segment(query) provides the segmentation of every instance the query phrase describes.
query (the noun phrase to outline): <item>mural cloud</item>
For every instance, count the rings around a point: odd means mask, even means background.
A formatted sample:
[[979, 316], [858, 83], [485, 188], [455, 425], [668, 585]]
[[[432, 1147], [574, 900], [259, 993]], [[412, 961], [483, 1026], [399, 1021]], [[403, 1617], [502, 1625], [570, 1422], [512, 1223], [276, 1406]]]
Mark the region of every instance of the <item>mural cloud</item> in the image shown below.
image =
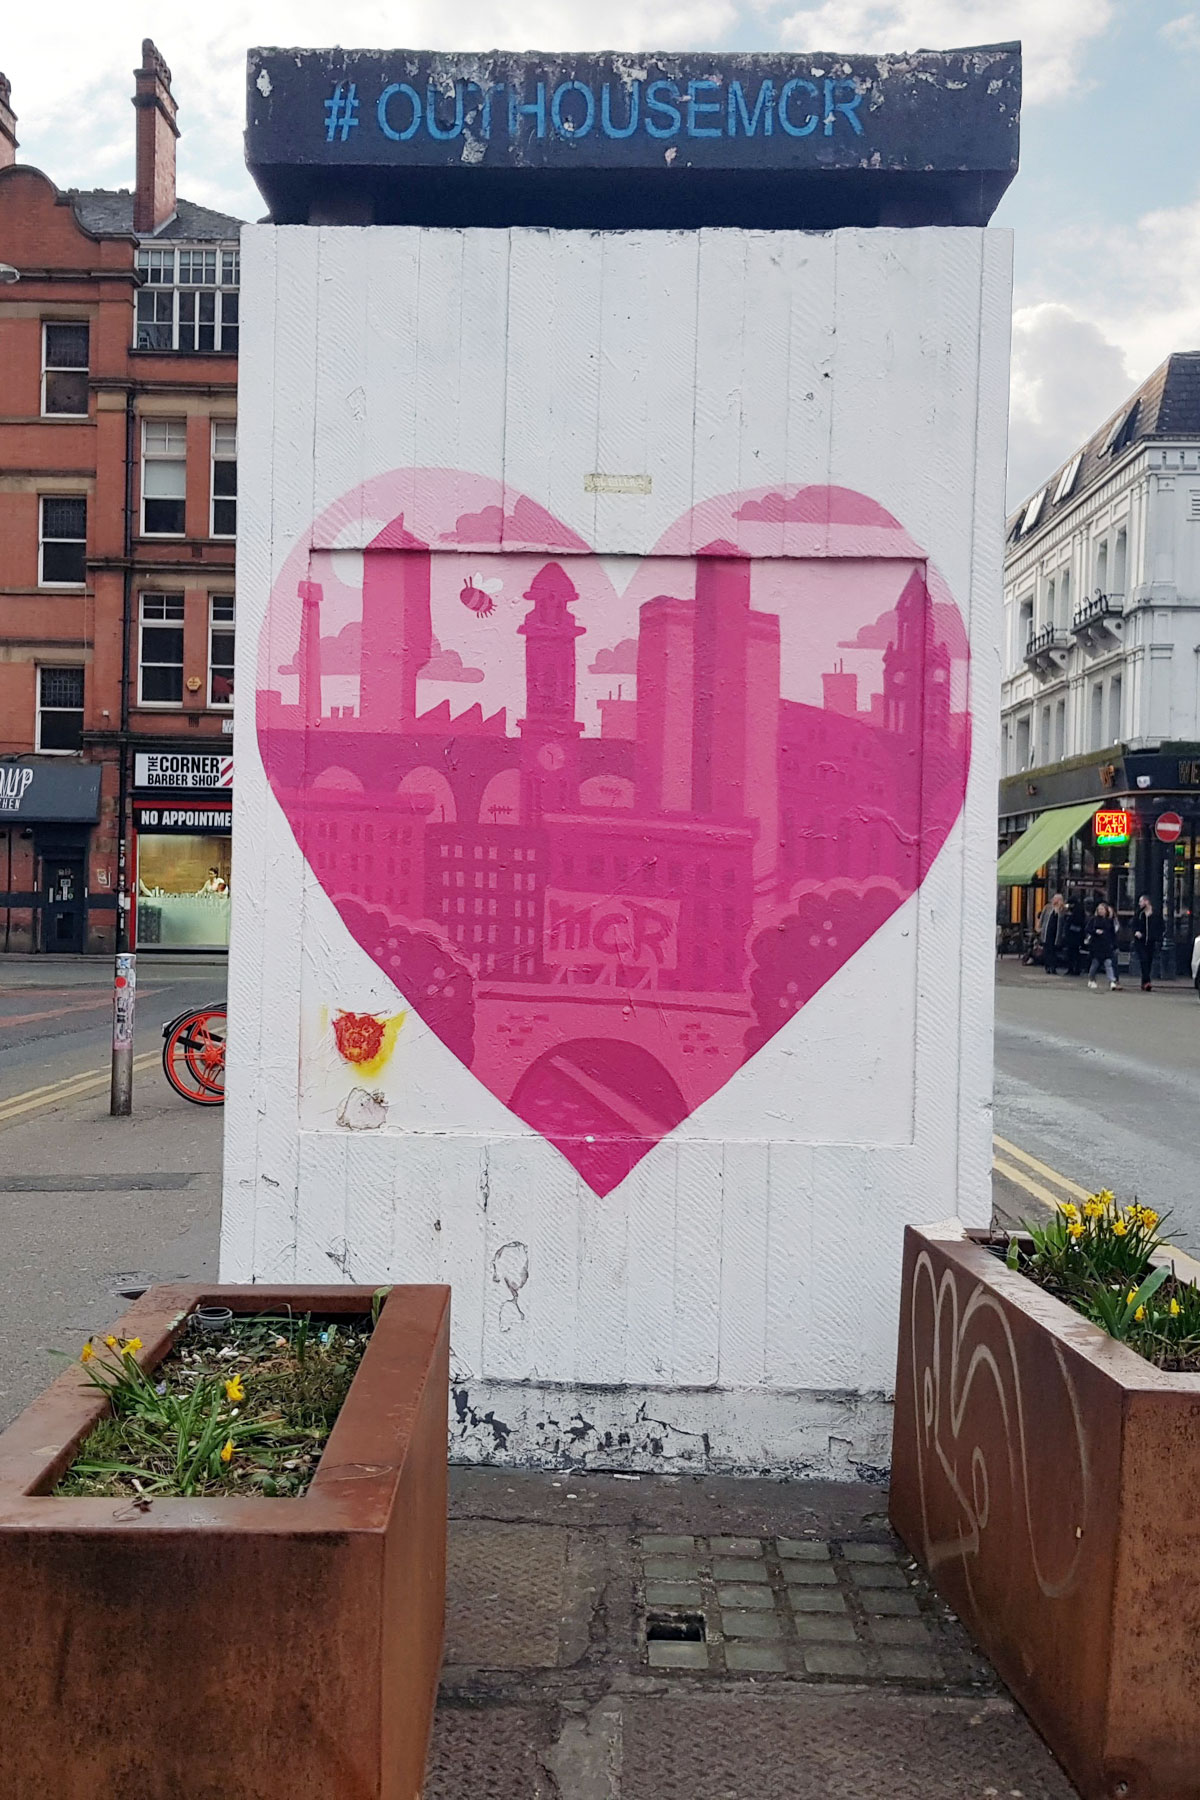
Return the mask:
[[[934, 602], [932, 606], [934, 641], [944, 646], [953, 660], [965, 660], [969, 655], [965, 627], [957, 607], [950, 603]], [[873, 622], [862, 627], [852, 639], [839, 642], [839, 649], [885, 650], [895, 641], [897, 633], [897, 615], [895, 609], [889, 609]]]
[[419, 671], [419, 679], [447, 682], [478, 683], [485, 679], [484, 670], [464, 664], [460, 654], [452, 648], [444, 648], [433, 638], [433, 654], [428, 662]]
[[592, 662], [588, 665], [589, 673], [597, 675], [610, 674], [637, 674], [637, 639], [627, 638], [608, 648], [601, 648]]

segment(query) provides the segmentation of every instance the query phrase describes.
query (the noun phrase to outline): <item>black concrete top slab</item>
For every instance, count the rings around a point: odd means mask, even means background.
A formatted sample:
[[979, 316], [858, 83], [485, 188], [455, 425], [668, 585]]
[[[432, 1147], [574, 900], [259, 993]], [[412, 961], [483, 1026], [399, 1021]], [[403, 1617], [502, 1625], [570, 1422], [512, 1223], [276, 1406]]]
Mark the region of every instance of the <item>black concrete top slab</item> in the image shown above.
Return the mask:
[[1009, 45], [885, 56], [783, 53], [444, 54], [424, 51], [253, 49], [248, 56], [247, 162], [277, 222], [481, 224], [610, 228], [739, 225], [768, 228], [986, 223], [1018, 167], [1021, 72], [1020, 46]]

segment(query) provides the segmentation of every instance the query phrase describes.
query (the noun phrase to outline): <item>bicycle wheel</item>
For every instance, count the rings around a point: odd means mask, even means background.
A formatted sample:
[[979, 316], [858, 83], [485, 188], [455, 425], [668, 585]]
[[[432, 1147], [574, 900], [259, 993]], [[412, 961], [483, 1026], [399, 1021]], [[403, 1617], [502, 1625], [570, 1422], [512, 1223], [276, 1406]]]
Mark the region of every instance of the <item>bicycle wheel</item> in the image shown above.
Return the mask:
[[226, 1016], [224, 1008], [210, 1008], [187, 1014], [175, 1022], [164, 1041], [163, 1066], [167, 1080], [177, 1093], [192, 1103], [204, 1105], [221, 1105], [224, 1100]]

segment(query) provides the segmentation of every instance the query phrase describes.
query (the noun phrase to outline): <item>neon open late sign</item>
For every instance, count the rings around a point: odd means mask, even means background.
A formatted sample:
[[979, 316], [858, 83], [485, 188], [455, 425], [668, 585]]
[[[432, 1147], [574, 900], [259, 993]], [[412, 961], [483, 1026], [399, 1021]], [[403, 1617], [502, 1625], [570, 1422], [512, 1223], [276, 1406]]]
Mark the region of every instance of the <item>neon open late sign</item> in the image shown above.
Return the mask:
[[1125, 811], [1098, 811], [1094, 819], [1095, 839], [1096, 845], [1119, 845], [1128, 843], [1131, 835], [1131, 815]]

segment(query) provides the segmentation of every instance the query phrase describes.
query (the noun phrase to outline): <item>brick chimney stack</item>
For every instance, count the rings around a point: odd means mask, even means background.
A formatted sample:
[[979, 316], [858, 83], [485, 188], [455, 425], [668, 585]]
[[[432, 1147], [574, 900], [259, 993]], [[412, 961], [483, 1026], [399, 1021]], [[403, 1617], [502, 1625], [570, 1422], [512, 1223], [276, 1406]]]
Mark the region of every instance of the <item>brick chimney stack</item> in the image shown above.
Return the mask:
[[171, 72], [152, 40], [144, 39], [142, 47], [142, 66], [134, 71], [136, 86], [133, 104], [137, 111], [136, 178], [133, 227], [139, 233], [154, 233], [174, 216], [176, 209], [176, 105], [171, 92]]
[[10, 167], [15, 164], [18, 145], [16, 134], [16, 116], [11, 107], [11, 91], [9, 79], [0, 72], [0, 168]]

